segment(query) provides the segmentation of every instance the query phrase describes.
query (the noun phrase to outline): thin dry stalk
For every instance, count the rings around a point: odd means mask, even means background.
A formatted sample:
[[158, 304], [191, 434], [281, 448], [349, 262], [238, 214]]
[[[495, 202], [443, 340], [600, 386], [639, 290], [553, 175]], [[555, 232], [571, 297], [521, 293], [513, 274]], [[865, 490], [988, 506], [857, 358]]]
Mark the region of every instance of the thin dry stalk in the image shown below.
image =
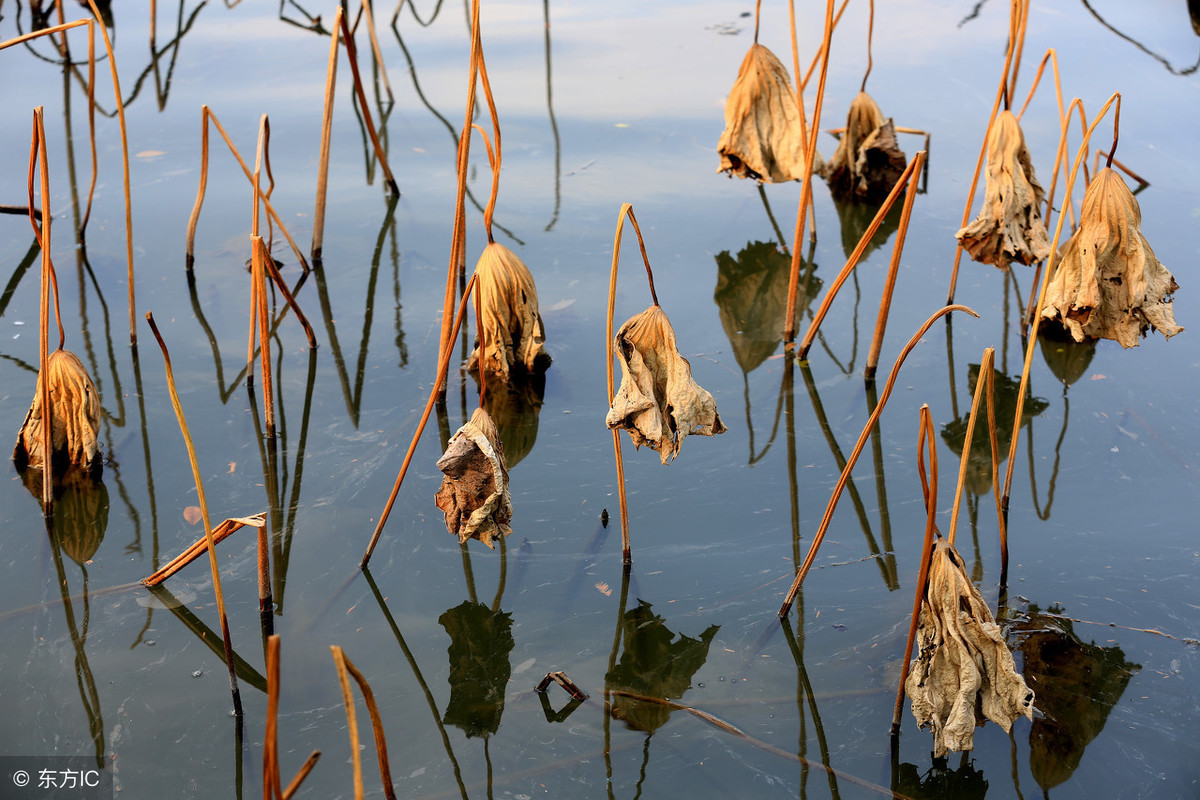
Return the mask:
[[936, 320], [953, 311], [963, 311], [977, 318], [978, 314], [968, 307], [960, 305], [947, 305], [930, 316], [911, 338], [899, 354], [876, 404], [847, 460], [832, 493], [824, 515], [810, 546], [808, 553], [793, 582], [778, 613], [781, 618], [787, 616], [804, 579], [814, 560], [817, 552], [831, 521], [838, 501], [849, 479], [851, 472], [888, 400], [904, 360]]
[[992, 464], [991, 468], [993, 492], [998, 520], [998, 525], [1000, 544], [1001, 565], [999, 582], [1002, 590], [1006, 587], [1007, 580], [1008, 562], [1007, 522], [1002, 509], [999, 482], [999, 449], [995, 408], [994, 371], [989, 369], [987, 373], [986, 397]]
[[[33, 141], [31, 147], [29, 185], [29, 203], [31, 223], [38, 232], [38, 226], [33, 220], [33, 167], [40, 151], [41, 225], [39, 239], [42, 254], [40, 284], [39, 311], [39, 376], [48, 376], [48, 322], [51, 278], [54, 274], [50, 254], [51, 217], [49, 203], [49, 183], [47, 157], [43, 119], [43, 107], [34, 108], [33, 121]], [[50, 395], [50, 381], [46, 379], [38, 381], [41, 395], [42, 502], [45, 517], [49, 518], [53, 512], [53, 483], [52, 414]]]
[[921, 159], [914, 158], [907, 166], [885, 199], [836, 278], [826, 293], [820, 306], [812, 319], [797, 351], [797, 358], [805, 360], [815, 338], [817, 330], [828, 312], [837, 293], [848, 278], [896, 200], [910, 182], [915, 184], [913, 177]]
[[278, 733], [277, 729], [280, 675], [279, 655], [280, 651], [280, 638], [277, 634], [268, 637], [265, 661], [268, 698], [264, 739], [263, 776], [263, 792], [264, 800], [281, 800], [282, 797], [278, 758]]
[[394, 196], [399, 196], [400, 192], [387, 162], [385, 154], [379, 140], [370, 112], [358, 68], [356, 47], [344, 16], [340, 18], [343, 39], [352, 71], [355, 91], [359, 101], [365, 125], [386, 180], [388, 188]]
[[[814, 56], [806, 73], [799, 85], [801, 92], [805, 89], [817, 65], [824, 57], [826, 50], [826, 45], [824, 42], [822, 46]], [[833, 19], [831, 29], [836, 30], [842, 16], [848, 5], [849, 0], [843, 0], [837, 11]], [[793, 13], [793, 30], [795, 27]], [[798, 67], [796, 73], [798, 77]]]
[[136, 324], [136, 315], [132, 222], [131, 191], [128, 138], [124, 105], [120, 88], [115, 57], [107, 30], [94, 0], [86, 0], [102, 35], [110, 67], [121, 138], [125, 208], [128, 297], [130, 333], [130, 344], [135, 350], [137, 345]]
[[821, 68], [816, 99], [814, 105], [813, 119], [805, 154], [805, 174], [794, 234], [784, 328], [784, 342], [790, 349], [795, 337], [796, 300], [799, 282], [799, 270], [801, 259], [801, 245], [807, 209], [812, 202], [813, 165], [817, 149], [816, 143], [823, 103], [828, 64], [828, 56], [833, 27], [833, 0], [827, 0]]
[[[189, 220], [187, 236], [187, 268], [191, 270], [194, 262], [194, 246], [195, 232], [206, 191], [208, 164], [208, 126], [210, 119], [240, 167], [247, 181], [253, 184], [253, 175], [218, 119], [208, 106], [204, 105], [202, 109], [202, 127], [200, 180], [197, 196]], [[306, 273], [309, 269], [309, 263], [290, 234], [267, 196], [260, 196], [272, 223], [278, 227], [291, 247], [300, 265]]]
[[[971, 219], [971, 211], [983, 166], [985, 162], [991, 130], [1002, 102], [1007, 106], [1007, 98], [1011, 96], [1008, 89], [1008, 82], [1013, 63], [1018, 42], [1023, 43], [1024, 37], [1019, 28], [1026, 16], [1021, 13], [1022, 0], [1013, 0], [1007, 50], [1001, 79], [985, 130], [981, 146], [959, 229], [966, 227]], [[956, 249], [947, 298], [947, 305], [953, 303], [956, 287], [958, 273], [964, 248], [960, 243]], [[1026, 7], [1029, 0], [1024, 0]]]
[[921, 164], [925, 161], [926, 151], [918, 151], [913, 158], [913, 169], [908, 180], [904, 203], [894, 243], [889, 269], [881, 298], [878, 316], [864, 374], [865, 379], [872, 382], [875, 377], [900, 261], [914, 202], [918, 188], [914, 176], [921, 172]]
[[974, 430], [982, 398], [987, 392], [987, 380], [992, 372], [994, 361], [994, 348], [989, 347], [984, 351], [973, 397], [972, 406], [966, 429], [960, 461], [960, 466], [947, 537], [948, 544], [953, 547], [955, 542], [959, 512], [969, 466], [969, 457], [974, 435]]
[[[396, 499], [419, 440], [432, 410], [445, 382], [452, 351], [452, 347], [443, 347], [439, 356], [438, 370], [425, 408], [395, 482], [360, 564], [361, 570], [366, 568]], [[467, 287], [450, 330], [451, 342], [457, 336], [465, 315], [467, 302], [476, 286], [476, 277], [473, 275]]]
[[295, 793], [311, 771], [315, 766], [321, 755], [321, 751], [315, 749], [306, 760], [290, 783], [283, 790], [281, 796], [282, 800], [289, 800]]
[[[904, 688], [911, 666], [912, 653], [918, 625], [921, 602], [926, 593], [930, 561], [933, 549], [938, 481], [937, 443], [930, 412], [927, 404], [920, 408], [918, 455], [918, 469], [921, 479], [927, 516], [921, 558], [909, 628], [902, 664], [902, 670], [897, 690], [890, 733], [894, 738], [900, 731], [903, 700], [905, 695]], [[930, 477], [927, 485], [924, 458], [927, 450], [930, 467]]]
[[327, 194], [329, 160], [337, 66], [337, 58], [343, 11], [340, 5], [336, 9], [334, 22], [332, 28], [328, 61], [318, 171], [318, 176], [311, 251], [311, 256], [314, 263], [320, 263], [322, 258], [323, 240]]
[[369, 0], [362, 0], [361, 8], [367, 22], [367, 29], [373, 52], [373, 56], [378, 67], [378, 71], [382, 79], [387, 95], [389, 104], [394, 103], [394, 95], [387, 74], [386, 68], [377, 36], [374, 21], [373, 9]]
[[[614, 240], [609, 292], [606, 337], [607, 391], [609, 408], [614, 403], [615, 387], [613, 364], [614, 319], [617, 276], [624, 221], [628, 217], [636, 233], [640, 250], [647, 273], [650, 293], [654, 306], [658, 305], [652, 274], [643, 238], [631, 204], [625, 202], [620, 208]], [[613, 427], [612, 431], [617, 475], [624, 565], [631, 565], [631, 555], [623, 463], [618, 429]]]
[[353, 677], [359, 687], [370, 715], [384, 793], [388, 800], [395, 800], [396, 795], [393, 786], [388, 762], [386, 742], [381, 719], [369, 684], [339, 646], [330, 646], [337, 669], [345, 704], [352, 750], [354, 754], [355, 790], [357, 800], [363, 798], [363, 791], [358, 741], [356, 717], [353, 698], [348, 677]]
[[[208, 536], [203, 536], [158, 570], [140, 581], [147, 587], [159, 585], [199, 557], [207, 552], [208, 544]], [[249, 526], [262, 529], [265, 525], [265, 511], [246, 518], [230, 518], [223, 521], [212, 530], [213, 543], [219, 543], [242, 527]]]
[[240, 693], [237, 682], [233, 650], [223, 595], [212, 527], [195, 449], [177, 393], [168, 349], [155, 323], [151, 312], [146, 312], [146, 318], [163, 354], [168, 389], [172, 404], [184, 439], [195, 484], [204, 527], [211, 572], [221, 626], [225, 657], [228, 669], [235, 713], [240, 718], [242, 714]]
[[[1010, 444], [1006, 474], [1001, 497], [1001, 505], [1005, 516], [1008, 511], [1015, 456], [1019, 438], [1025, 396], [1037, 341], [1037, 333], [1049, 286], [1059, 254], [1059, 245], [1065, 217], [1060, 213], [1051, 245], [1051, 254], [1044, 269], [1037, 303], [1032, 318], [1032, 323], [1016, 401], [1012, 438]], [[1064, 196], [1070, 199], [1079, 168], [1089, 152], [1091, 135], [1115, 101], [1119, 106], [1121, 95], [1116, 91], [1107, 101], [1089, 126], [1079, 147], [1064, 189]]]

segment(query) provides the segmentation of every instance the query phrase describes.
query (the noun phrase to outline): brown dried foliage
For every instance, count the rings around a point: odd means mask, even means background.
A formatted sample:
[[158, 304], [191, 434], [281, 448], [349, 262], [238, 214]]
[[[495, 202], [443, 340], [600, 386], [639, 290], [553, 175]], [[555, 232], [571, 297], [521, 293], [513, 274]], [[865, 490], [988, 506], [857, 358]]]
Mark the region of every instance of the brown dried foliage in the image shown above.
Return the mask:
[[[485, 343], [483, 364], [488, 371], [508, 382], [510, 369], [516, 365], [528, 372], [544, 371], [551, 360], [545, 349], [545, 333], [539, 311], [537, 292], [531, 272], [517, 255], [502, 245], [493, 242], [486, 246], [477, 263], [483, 330]], [[468, 361], [467, 368], [473, 370], [478, 368], [480, 358], [479, 347], [478, 342]]]
[[904, 171], [907, 161], [896, 140], [894, 126], [890, 118], [885, 118], [877, 103], [866, 92], [860, 92], [851, 102], [845, 130], [841, 136], [837, 149], [827, 164], [825, 175], [834, 195], [843, 198], [853, 198], [869, 202], [879, 201], [888, 194]]
[[[77, 356], [67, 350], [57, 349], [47, 357], [45, 377], [49, 384], [51, 423], [51, 461], [61, 461], [91, 469], [98, 469], [101, 465], [97, 440], [100, 410], [100, 403], [97, 391], [84, 366]], [[43, 376], [39, 374], [38, 385], [33, 402], [19, 433], [13, 456], [19, 468], [30, 467], [41, 469], [44, 463], [42, 448], [42, 384]]]
[[1063, 249], [1061, 260], [1048, 288], [1042, 317], [1062, 324], [1077, 342], [1092, 338], [1114, 339], [1126, 348], [1133, 347], [1153, 327], [1169, 338], [1183, 330], [1174, 320], [1172, 297], [1178, 286], [1172, 275], [1157, 259], [1142, 232], [1140, 206], [1118, 173], [1108, 167], [1098, 173], [1086, 190], [1083, 201], [1079, 227]]
[[496, 536], [509, 534], [512, 509], [507, 470], [497, 428], [485, 410], [478, 408], [471, 417], [451, 438], [443, 455], [436, 464], [445, 476], [435, 498], [436, 506], [443, 511], [448, 531], [458, 537], [461, 544], [474, 537], [493, 549]]
[[979, 216], [954, 235], [975, 261], [1006, 269], [1013, 260], [1027, 266], [1038, 263], [1050, 254], [1050, 244], [1040, 209], [1045, 200], [1045, 193], [1036, 178], [1019, 123], [1010, 110], [1004, 110], [997, 116], [988, 137], [984, 200]]

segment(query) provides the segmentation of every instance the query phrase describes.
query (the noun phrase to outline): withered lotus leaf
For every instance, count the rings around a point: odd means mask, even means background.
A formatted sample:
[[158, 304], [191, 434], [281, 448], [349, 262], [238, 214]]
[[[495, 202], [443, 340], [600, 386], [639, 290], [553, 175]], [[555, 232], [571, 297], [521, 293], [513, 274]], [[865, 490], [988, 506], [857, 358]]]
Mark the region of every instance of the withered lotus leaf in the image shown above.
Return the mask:
[[609, 429], [625, 429], [636, 446], [646, 445], [659, 452], [661, 461], [664, 465], [677, 455], [685, 437], [692, 434], [709, 435], [723, 433], [727, 430], [719, 417], [713, 397], [693, 380], [689, 363], [678, 351], [674, 331], [666, 315], [658, 305], [654, 305], [624, 323], [615, 336], [614, 345], [622, 371], [621, 383], [606, 418]]
[[775, 55], [765, 46], [755, 43], [747, 52], [726, 102], [724, 130], [718, 144], [718, 151], [721, 158], [719, 172], [769, 182], [781, 182], [804, 179], [805, 173], [805, 144], [801, 135], [800, 112], [787, 70]]
[[1026, 265], [1038, 263], [1050, 254], [1050, 244], [1040, 210], [1045, 198], [1044, 191], [1036, 178], [1019, 123], [1010, 110], [1004, 110], [996, 118], [988, 137], [984, 200], [979, 216], [954, 235], [974, 260], [1004, 269], [1013, 261]]
[[[537, 292], [531, 272], [519, 257], [503, 245], [494, 242], [487, 245], [480, 256], [476, 268], [478, 279], [485, 346], [482, 358], [484, 368], [507, 381], [511, 367], [518, 365], [528, 372], [543, 371], [551, 361], [545, 349], [545, 333], [539, 310]], [[481, 358], [478, 341], [466, 365], [469, 370], [477, 369]]]
[[839, 140], [838, 147], [826, 166], [826, 175], [832, 194], [842, 198], [854, 198], [872, 202], [883, 199], [891, 190], [905, 169], [907, 159], [896, 141], [894, 126], [890, 118], [885, 118], [877, 103], [866, 92], [859, 92], [850, 104], [846, 128]]
[[49, 355], [44, 376], [40, 374], [33, 402], [19, 433], [13, 456], [19, 468], [30, 467], [42, 469], [45, 459], [42, 449], [42, 380], [48, 380], [50, 398], [52, 462], [58, 459], [90, 469], [98, 468], [100, 464], [97, 438], [100, 410], [100, 403], [97, 391], [84, 366], [77, 356], [67, 350], [57, 349]]
[[932, 555], [926, 593], [921, 603], [917, 635], [919, 650], [904, 686], [919, 726], [932, 728], [936, 758], [944, 757], [948, 750], [961, 751], [973, 749], [974, 728], [989, 719], [1009, 731], [1014, 720], [1023, 715], [1032, 719], [1034, 694], [1017, 671], [1003, 635], [977, 588], [968, 578], [962, 558], [946, 540], [938, 540]]
[[1134, 347], [1150, 328], [1159, 329], [1167, 339], [1183, 330], [1174, 320], [1172, 295], [1178, 288], [1173, 276], [1157, 259], [1142, 232], [1140, 206], [1120, 176], [1112, 168], [1105, 168], [1097, 174], [1085, 192], [1078, 229], [1064, 247], [1059, 265], [1048, 287], [1042, 318], [1060, 322], [1077, 342], [1092, 338], [1114, 339], [1126, 348]]
[[463, 543], [474, 537], [493, 549], [496, 536], [509, 534], [512, 509], [506, 465], [496, 426], [484, 409], [478, 408], [471, 417], [451, 438], [443, 455], [436, 464], [445, 476], [435, 498], [436, 506], [444, 512], [447, 529]]

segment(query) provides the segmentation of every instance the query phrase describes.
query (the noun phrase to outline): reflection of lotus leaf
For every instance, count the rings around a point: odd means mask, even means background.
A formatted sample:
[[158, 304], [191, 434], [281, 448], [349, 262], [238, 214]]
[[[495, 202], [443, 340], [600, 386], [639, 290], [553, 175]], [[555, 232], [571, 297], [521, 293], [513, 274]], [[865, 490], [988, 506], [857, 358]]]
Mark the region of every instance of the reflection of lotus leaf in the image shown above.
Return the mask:
[[511, 614], [492, 610], [482, 604], [464, 601], [461, 605], [446, 611], [438, 619], [452, 640], [448, 649], [451, 694], [444, 716], [444, 723], [458, 726], [468, 737], [489, 736], [498, 730], [504, 708], [505, 693], [511, 672], [509, 656], [514, 646]]
[[1044, 360], [1053, 374], [1066, 385], [1072, 385], [1085, 375], [1095, 352], [1096, 340], [1076, 342], [1068, 336], [1063, 335], [1062, 329], [1055, 326], [1039, 326], [1039, 344]]
[[1038, 689], [1037, 707], [1044, 715], [1034, 720], [1030, 733], [1030, 770], [1045, 791], [1068, 780], [1080, 763], [1085, 747], [1102, 731], [1108, 715], [1123, 693], [1132, 675], [1141, 666], [1127, 661], [1119, 646], [1101, 647], [1093, 643], [1085, 644], [1075, 635], [1069, 620], [1037, 613], [1037, 607], [1030, 605], [1030, 616], [1011, 630], [1021, 642], [1025, 674], [1036, 682]]
[[[852, 253], [865, 233], [879, 210], [879, 205], [851, 199], [840, 199], [835, 197], [834, 204], [839, 216], [843, 249], [847, 258]], [[902, 203], [896, 202], [884, 217], [859, 259], [860, 262], [865, 261], [872, 252], [887, 242], [893, 233], [898, 229], [902, 210]]]
[[[606, 689], [625, 691], [633, 694], [665, 699], [679, 699], [690, 688], [692, 677], [706, 661], [709, 645], [719, 629], [718, 625], [711, 625], [696, 639], [682, 635], [678, 637], [665, 626], [663, 618], [653, 613], [650, 604], [639, 600], [638, 606], [626, 612], [622, 621], [623, 649], [620, 662], [606, 677]], [[641, 701], [635, 698], [620, 696], [613, 698], [612, 716], [625, 722], [630, 729], [652, 733], [667, 721], [672, 709], [665, 705]]]
[[[718, 274], [714, 297], [719, 309], [722, 324], [740, 368], [745, 373], [750, 373], [774, 353], [782, 339], [791, 261], [791, 257], [772, 242], [749, 242], [734, 258], [728, 250], [716, 255]], [[820, 291], [821, 281], [810, 272], [807, 285], [799, 285], [796, 306], [796, 321], [809, 302]]]
[[[985, 406], [981, 405], [973, 436], [966, 478], [966, 489], [976, 496], [992, 492], [991, 449]], [[994, 397], [999, 459], [1001, 463], [1006, 459], [1012, 438], [1014, 417], [1020, 389], [1020, 378], [1011, 378], [994, 369]], [[961, 456], [969, 418], [969, 414], [945, 424], [941, 433], [943, 440], [952, 451]], [[1049, 406], [1048, 401], [1027, 394], [1022, 409], [1022, 424], [1039, 415]], [[977, 382], [980, 364], [970, 364], [968, 368], [968, 384], [974, 388]]]
[[545, 388], [545, 373], [526, 374], [514, 371], [506, 384], [494, 381], [488, 383], [484, 401], [485, 408], [495, 424], [504, 453], [506, 466], [509, 470], [518, 463], [532, 450], [537, 438], [540, 409], [543, 403]]
[[956, 769], [949, 769], [945, 758], [935, 758], [930, 768], [924, 775], [919, 775], [917, 765], [905, 763], [899, 765], [897, 784], [891, 788], [900, 795], [918, 800], [941, 800], [951, 798], [955, 800], [968, 800], [985, 798], [988, 785], [983, 772], [975, 769], [973, 760], [963, 763]]
[[[97, 471], [77, 465], [68, 465], [64, 473], [56, 478], [54, 488], [52, 526], [54, 537], [61, 548], [72, 560], [81, 565], [90, 560], [98, 549], [106, 532], [110, 502], [105, 484], [96, 478]], [[21, 472], [23, 484], [37, 500], [41, 500], [43, 472], [39, 469], [28, 468]]]

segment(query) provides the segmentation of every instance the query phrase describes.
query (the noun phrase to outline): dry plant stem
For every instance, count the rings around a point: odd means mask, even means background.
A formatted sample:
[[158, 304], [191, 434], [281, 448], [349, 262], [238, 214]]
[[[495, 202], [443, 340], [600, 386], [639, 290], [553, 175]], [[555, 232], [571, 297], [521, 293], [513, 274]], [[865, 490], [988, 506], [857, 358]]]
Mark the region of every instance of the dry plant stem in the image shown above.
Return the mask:
[[[207, 552], [208, 540], [204, 535], [180, 554], [158, 570], [141, 580], [141, 584], [148, 587], [158, 585]], [[265, 511], [248, 518], [236, 518], [226, 519], [213, 529], [212, 536], [214, 543], [219, 543], [236, 531], [245, 526], [261, 528], [265, 526]]]
[[820, 306], [810, 322], [807, 330], [798, 348], [797, 355], [800, 360], [805, 360], [815, 338], [818, 328], [828, 312], [836, 295], [855, 267], [899, 195], [911, 183], [915, 184], [913, 177], [916, 173], [915, 169], [923, 159], [913, 157], [885, 199], [836, 278], [826, 293]]
[[1008, 91], [1008, 98], [1015, 97], [1016, 85], [1023, 51], [1028, 19], [1029, 0], [1013, 0], [1012, 9], [1013, 22], [1016, 31], [1010, 32], [1010, 36], [1015, 33], [1016, 39], [1015, 51], [1009, 78]]
[[867, 65], [861, 85], [860, 91], [865, 92], [867, 83], [872, 67], [872, 41], [874, 17], [874, 0], [869, 0], [869, 9], [867, 39]]
[[[49, 185], [43, 119], [43, 107], [34, 108], [33, 119], [33, 139], [31, 147], [29, 186], [30, 194], [31, 224], [33, 220], [33, 165], [40, 151], [41, 193], [42, 219], [39, 239], [42, 251], [39, 304], [39, 377], [47, 375], [48, 349], [48, 322], [50, 291], [50, 281], [53, 270], [50, 254], [51, 217], [49, 211]], [[42, 487], [42, 502], [44, 515], [48, 520], [53, 514], [53, 478], [52, 415], [49, 380], [39, 380], [41, 407]]]
[[280, 637], [272, 634], [268, 639], [265, 660], [268, 699], [264, 740], [263, 775], [263, 792], [264, 800], [281, 800], [282, 797], [278, 758], [278, 736], [277, 727], [280, 673], [279, 655], [280, 649]]
[[378, 66], [386, 90], [389, 103], [394, 103], [394, 95], [387, 76], [387, 71], [377, 37], [372, 6], [368, 0], [362, 0], [361, 12], [366, 19], [368, 33], [372, 48], [374, 58]]
[[969, 464], [969, 459], [974, 433], [982, 398], [986, 393], [987, 379], [991, 374], [994, 362], [994, 348], [989, 347], [984, 351], [973, 396], [972, 407], [968, 421], [962, 450], [958, 477], [947, 537], [948, 545], [954, 546], [957, 531], [958, 517]]
[[136, 327], [136, 317], [132, 221], [128, 136], [127, 131], [124, 104], [121, 93], [115, 58], [107, 30], [94, 0], [88, 0], [88, 4], [103, 38], [110, 67], [121, 138], [125, 207], [128, 295], [130, 334], [130, 345], [136, 349], [137, 342]]
[[[1065, 217], [1060, 213], [1051, 245], [1051, 254], [1044, 269], [1037, 303], [1034, 310], [1015, 408], [1013, 433], [1008, 455], [1009, 462], [1001, 495], [1001, 506], [1006, 517], [1008, 509], [1014, 466], [1013, 462], [1020, 436], [1020, 424], [1034, 353], [1038, 343], [1037, 334], [1048, 288], [1057, 262], [1060, 241]], [[1081, 163], [1086, 160], [1092, 133], [1115, 101], [1119, 107], [1121, 95], [1116, 91], [1106, 102], [1088, 128], [1079, 147], [1064, 189], [1064, 196], [1070, 198]]]
[[936, 320], [953, 311], [963, 311], [975, 317], [979, 317], [975, 311], [963, 305], [949, 305], [940, 309], [927, 319], [900, 352], [880, 395], [876, 407], [869, 417], [835, 485], [822, 520], [810, 546], [808, 553], [793, 582], [778, 613], [781, 618], [787, 615], [804, 578], [809, 570], [830, 523], [838, 501], [849, 479], [852, 470], [889, 398], [904, 360]]
[[258, 590], [260, 614], [270, 613], [273, 604], [271, 590], [268, 533], [265, 526], [258, 529], [257, 544]]
[[320, 750], [314, 750], [310, 755], [287, 787], [282, 790], [282, 800], [289, 800], [299, 788], [302, 783], [315, 766], [321, 754]]
[[204, 527], [211, 572], [221, 626], [225, 657], [228, 668], [235, 713], [239, 718], [243, 715], [234, 662], [233, 650], [223, 595], [212, 527], [195, 449], [177, 393], [168, 349], [155, 323], [151, 312], [146, 312], [146, 318], [163, 354], [168, 391], [184, 439], [195, 484]]
[[[501, 163], [501, 133], [498, 118], [498, 114], [487, 73], [485, 60], [483, 55], [481, 43], [478, 43], [478, 70], [493, 127], [493, 137], [495, 141], [494, 160], [491, 146], [487, 147], [492, 173], [492, 183], [490, 196], [484, 211], [484, 220], [489, 244], [493, 242], [492, 225], [495, 203], [498, 195], [499, 179]], [[485, 145], [487, 140], [485, 135]]]
[[269, 315], [266, 299], [266, 289], [264, 259], [271, 257], [267, 254], [262, 238], [258, 236], [252, 236], [252, 259], [257, 307], [258, 333], [266, 433], [268, 439], [274, 439], [276, 435], [275, 424], [275, 413], [273, 399], [273, 385], [270, 361], [270, 346]]
[[887, 323], [891, 301], [912, 210], [918, 187], [918, 182], [915, 178], [920, 172], [926, 156], [926, 151], [918, 151], [913, 158], [914, 165], [907, 184], [905, 199], [893, 247], [892, 255], [881, 299], [879, 312], [864, 374], [868, 381], [874, 380], [877, 369], [883, 338]]
[[[927, 517], [921, 558], [909, 628], [902, 664], [902, 670], [897, 690], [890, 733], [894, 738], [900, 731], [905, 684], [910, 670], [913, 646], [918, 625], [921, 601], [925, 594], [934, 539], [938, 477], [936, 438], [929, 409], [927, 404], [920, 408], [918, 455], [918, 466], [925, 498]], [[924, 456], [927, 450], [930, 467], [930, 481], [926, 486]]]
[[355, 91], [359, 101], [364, 121], [389, 189], [394, 195], [399, 196], [400, 192], [387, 162], [386, 157], [378, 138], [364, 92], [358, 68], [356, 48], [352, 36], [349, 31], [347, 23], [344, 16], [340, 19], [343, 38], [348, 58], [352, 71]]
[[[482, 321], [481, 300], [479, 291], [473, 292], [474, 300], [474, 307], [476, 319], [476, 334], [480, 353], [485, 352], [486, 345], [485, 330]], [[480, 408], [484, 407], [487, 385], [486, 373], [489, 371], [483, 367], [481, 362], [479, 373], [479, 393], [478, 404]], [[505, 537], [501, 536], [502, 544]]]
[[[1002, 102], [1007, 94], [1008, 76], [1014, 59], [1015, 37], [1012, 15], [1010, 15], [1009, 45], [1007, 50], [1001, 79], [983, 137], [982, 142], [959, 228], [967, 227], [971, 219], [971, 212], [980, 176], [985, 160], [991, 131]], [[956, 288], [957, 278], [964, 248], [960, 242], [956, 247], [954, 260], [947, 298], [947, 304], [953, 303]], [[1021, 0], [1014, 0], [1014, 15], [1016, 6]]]
[[[628, 217], [635, 231], [647, 273], [649, 288], [653, 304], [659, 306], [643, 237], [631, 204], [625, 203], [620, 207], [614, 240], [609, 292], [606, 331], [606, 351], [608, 404], [611, 409], [615, 394], [615, 386], [613, 366], [613, 328], [615, 308], [616, 284], [624, 221]], [[631, 554], [623, 463], [618, 429], [614, 428], [612, 432], [617, 476], [623, 551], [623, 563], [627, 568], [631, 563]]]
[[332, 29], [327, 71], [318, 172], [318, 178], [314, 216], [311, 256], [314, 262], [320, 262], [322, 257], [323, 239], [327, 194], [329, 160], [337, 66], [337, 58], [343, 10], [339, 4]]
[[[207, 127], [210, 120], [221, 136], [240, 167], [247, 181], [253, 182], [252, 173], [216, 116], [206, 104], [202, 108], [202, 142], [201, 173], [197, 197], [189, 220], [187, 238], [187, 262], [189, 270], [194, 260], [194, 244], [195, 232], [206, 189], [208, 164], [208, 132]], [[291, 247], [299, 263], [306, 273], [309, 269], [309, 263], [290, 234], [267, 196], [263, 195], [261, 199], [272, 223], [278, 227]]]
[[369, 685], [365, 678], [356, 668], [340, 647], [330, 646], [337, 670], [345, 706], [353, 755], [355, 786], [355, 796], [359, 800], [363, 797], [363, 790], [356, 718], [352, 693], [348, 678], [353, 677], [361, 691], [371, 719], [382, 782], [385, 795], [389, 800], [396, 800], [388, 763], [386, 743], [382, 724], [374, 697]]
[[798, 288], [802, 238], [807, 210], [812, 201], [812, 173], [816, 149], [816, 140], [819, 130], [828, 66], [828, 58], [833, 26], [833, 0], [827, 0], [821, 67], [817, 93], [814, 105], [813, 119], [806, 148], [805, 175], [793, 238], [793, 245], [784, 326], [784, 341], [789, 347], [794, 342], [795, 331], [796, 297]]
[[[395, 482], [360, 565], [360, 569], [366, 568], [397, 496], [419, 440], [445, 380], [453, 347], [443, 347], [440, 354], [437, 374], [429, 398]], [[456, 337], [463, 321], [468, 299], [478, 283], [474, 274], [466, 288], [450, 332], [451, 342]]]
[[267, 271], [285, 299], [288, 305], [292, 309], [305, 332], [310, 348], [316, 348], [317, 344], [312, 327], [296, 302], [291, 292], [270, 255], [264, 243], [262, 249], [262, 261]]
[[990, 368], [987, 373], [987, 379], [986, 394], [990, 444], [992, 460], [992, 482], [995, 505], [998, 518], [998, 527], [1000, 543], [1001, 566], [999, 583], [1002, 591], [1006, 588], [1008, 565], [1007, 523], [1001, 504], [999, 480], [999, 448], [996, 421], [994, 391], [994, 373]]

